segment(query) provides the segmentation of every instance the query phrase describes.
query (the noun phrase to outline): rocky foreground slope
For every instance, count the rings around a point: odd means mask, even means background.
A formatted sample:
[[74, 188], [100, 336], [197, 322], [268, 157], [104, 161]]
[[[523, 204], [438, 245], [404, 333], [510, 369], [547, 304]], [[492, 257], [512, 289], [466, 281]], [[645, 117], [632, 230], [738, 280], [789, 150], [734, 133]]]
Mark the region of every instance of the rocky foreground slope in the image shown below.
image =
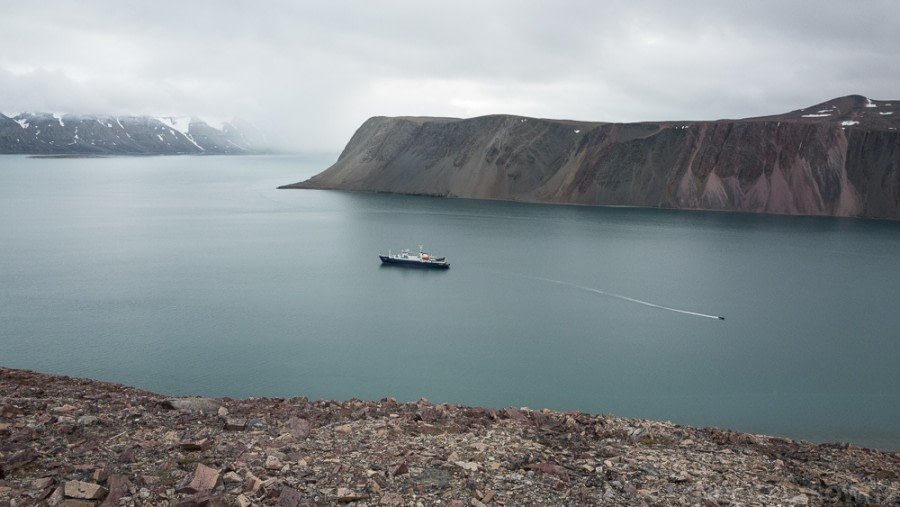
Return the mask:
[[265, 137], [258, 129], [245, 122], [237, 121], [214, 126], [195, 118], [153, 118], [141, 116], [108, 116], [40, 113], [22, 113], [11, 117], [0, 114], [0, 154], [69, 155], [158, 155], [181, 154], [239, 154], [259, 152], [267, 150]]
[[277, 399], [241, 399], [171, 398], [114, 384], [0, 368], [0, 506], [61, 505], [72, 507], [112, 506], [299, 505], [403, 506], [564, 505], [900, 505], [900, 454], [838, 445], [821, 445], [709, 428], [699, 429], [665, 423], [572, 412], [510, 408], [494, 409], [419, 402], [373, 401], [309, 401], [305, 398]]
[[900, 101], [878, 101], [859, 96], [848, 96], [787, 114], [738, 120], [652, 122], [620, 124], [538, 119], [504, 115], [466, 119], [407, 117], [369, 119], [358, 129], [334, 166], [306, 181], [281, 187], [335, 189], [536, 202], [720, 210], [783, 214], [850, 216], [899, 219], [900, 211]]

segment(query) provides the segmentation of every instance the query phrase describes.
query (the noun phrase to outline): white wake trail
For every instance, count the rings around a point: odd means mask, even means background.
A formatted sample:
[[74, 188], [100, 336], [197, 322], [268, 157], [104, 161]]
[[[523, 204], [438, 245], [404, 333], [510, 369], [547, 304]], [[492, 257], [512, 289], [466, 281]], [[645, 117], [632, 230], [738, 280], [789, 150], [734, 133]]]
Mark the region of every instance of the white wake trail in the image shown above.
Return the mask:
[[589, 287], [570, 283], [559, 280], [550, 279], [541, 277], [525, 276], [526, 278], [573, 287], [579, 289], [639, 304], [646, 306], [683, 314], [719, 320], [724, 320], [724, 317], [669, 307], [633, 298], [618, 294], [612, 293]]

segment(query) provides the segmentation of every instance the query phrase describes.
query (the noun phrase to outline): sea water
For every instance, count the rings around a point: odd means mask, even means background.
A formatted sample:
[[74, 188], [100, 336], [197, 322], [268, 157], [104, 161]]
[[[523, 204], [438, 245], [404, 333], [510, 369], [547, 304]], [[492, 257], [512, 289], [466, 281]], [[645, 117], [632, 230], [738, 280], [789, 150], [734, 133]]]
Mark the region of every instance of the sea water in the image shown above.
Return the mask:
[[[548, 205], [309, 190], [277, 190], [276, 186], [305, 179], [331, 165], [334, 156], [156, 157], [53, 159], [1, 156], [0, 175], [0, 365], [112, 381], [171, 395], [306, 397], [334, 399], [392, 397], [495, 407], [524, 406], [658, 419], [820, 441], [844, 441], [886, 449], [900, 449], [900, 313], [898, 309], [900, 222]], [[380, 266], [377, 253], [421, 246], [452, 263], [446, 272]]]

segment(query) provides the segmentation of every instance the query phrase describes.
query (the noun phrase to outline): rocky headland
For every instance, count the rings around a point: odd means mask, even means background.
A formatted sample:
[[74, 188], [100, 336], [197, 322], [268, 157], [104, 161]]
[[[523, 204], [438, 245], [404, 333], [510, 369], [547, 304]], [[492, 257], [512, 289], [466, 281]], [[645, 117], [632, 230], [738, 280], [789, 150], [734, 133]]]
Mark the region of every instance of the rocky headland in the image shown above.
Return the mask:
[[36, 113], [23, 113], [12, 116], [0, 115], [0, 154], [19, 154], [75, 156], [208, 154], [245, 154], [269, 151], [264, 134], [249, 123], [238, 120], [213, 126], [200, 119], [187, 117], [164, 117], [91, 115]]
[[519, 408], [496, 409], [392, 400], [311, 401], [304, 398], [211, 399], [194, 397], [172, 398], [120, 385], [0, 367], [0, 507], [40, 505], [75, 507], [114, 506], [259, 506], [344, 505], [352, 506], [685, 505], [900, 505], [900, 454], [845, 445], [823, 444], [604, 415]]
[[647, 122], [626, 124], [540, 119], [499, 114], [469, 119], [413, 117], [375, 117], [366, 121], [351, 138], [336, 164], [309, 180], [281, 187], [348, 190], [549, 203], [735, 211], [795, 215], [821, 215], [900, 219], [900, 101], [882, 101], [851, 95], [785, 114], [736, 120]]

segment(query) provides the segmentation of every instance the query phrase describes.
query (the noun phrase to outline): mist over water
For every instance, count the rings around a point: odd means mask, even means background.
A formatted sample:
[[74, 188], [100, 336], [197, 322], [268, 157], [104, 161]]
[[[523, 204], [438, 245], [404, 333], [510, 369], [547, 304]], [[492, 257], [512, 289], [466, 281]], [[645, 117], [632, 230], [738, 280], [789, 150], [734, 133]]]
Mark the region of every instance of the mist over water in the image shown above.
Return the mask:
[[[334, 159], [291, 157], [170, 157], [49, 160], [0, 157], [0, 287], [0, 365], [96, 378], [174, 395], [263, 396], [378, 399], [385, 396], [498, 407], [519, 406], [607, 413], [824, 441], [846, 441], [887, 449], [900, 449], [900, 374], [896, 287], [900, 286], [898, 222], [541, 205], [305, 190], [275, 190], [278, 185], [301, 180], [327, 167]], [[452, 262], [447, 272], [380, 267], [377, 253], [419, 246]]]

